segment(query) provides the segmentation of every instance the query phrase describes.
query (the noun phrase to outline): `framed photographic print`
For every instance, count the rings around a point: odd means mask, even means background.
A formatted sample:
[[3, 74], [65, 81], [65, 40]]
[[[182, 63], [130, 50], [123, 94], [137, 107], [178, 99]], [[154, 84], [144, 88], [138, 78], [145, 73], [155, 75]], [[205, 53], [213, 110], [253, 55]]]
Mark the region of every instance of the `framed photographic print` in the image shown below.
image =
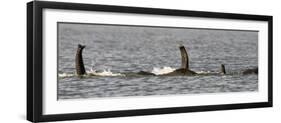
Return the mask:
[[35, 122], [72, 120], [145, 115], [193, 112], [264, 107], [272, 107], [272, 16], [209, 12], [132, 7], [58, 2], [35, 1], [27, 4], [27, 120]]

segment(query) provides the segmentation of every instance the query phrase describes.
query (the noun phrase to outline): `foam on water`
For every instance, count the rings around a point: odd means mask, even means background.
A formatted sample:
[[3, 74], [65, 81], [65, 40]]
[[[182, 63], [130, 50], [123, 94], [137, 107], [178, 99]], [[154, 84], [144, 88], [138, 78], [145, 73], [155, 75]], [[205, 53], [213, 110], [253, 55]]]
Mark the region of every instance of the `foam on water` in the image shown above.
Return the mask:
[[170, 73], [176, 70], [177, 69], [170, 67], [166, 67], [166, 66], [162, 68], [158, 68], [154, 67], [152, 71], [152, 73], [154, 73], [156, 75], [161, 75], [165, 74]]
[[102, 76], [126, 76], [124, 74], [118, 73], [114, 73], [110, 70], [103, 70], [102, 72], [98, 72], [94, 70], [90, 69], [92, 70], [88, 72], [89, 75]]
[[[111, 69], [101, 71], [97, 71], [92, 69], [89, 71], [87, 71], [87, 74], [82, 76], [103, 76], [101, 77], [110, 76], [126, 76], [125, 74], [121, 73], [115, 73], [110, 70]], [[153, 67], [153, 70], [150, 72], [156, 75], [162, 75], [170, 73], [176, 70], [176, 68], [168, 67], [166, 66], [161, 68]], [[196, 71], [197, 74], [203, 75], [207, 75], [220, 74], [220, 72], [208, 71]], [[59, 78], [73, 77], [78, 75], [75, 74], [75, 73], [60, 73], [58, 74]], [[234, 74], [233, 72], [232, 74]]]
[[59, 73], [58, 76], [59, 78], [72, 77], [76, 75], [72, 73], [71, 73]]
[[[100, 72], [98, 72], [94, 70], [87, 71], [87, 74], [82, 76], [125, 76], [124, 74], [118, 73], [114, 73], [110, 70], [104, 70]], [[72, 73], [59, 73], [58, 76], [60, 78], [72, 77], [77, 76], [76, 74]]]

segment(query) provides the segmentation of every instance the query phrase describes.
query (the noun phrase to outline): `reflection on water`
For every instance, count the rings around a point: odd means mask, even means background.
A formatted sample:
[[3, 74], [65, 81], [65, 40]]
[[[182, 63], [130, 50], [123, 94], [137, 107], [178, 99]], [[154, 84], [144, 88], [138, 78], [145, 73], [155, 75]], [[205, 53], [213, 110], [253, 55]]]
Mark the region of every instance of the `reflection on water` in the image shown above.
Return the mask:
[[[73, 24], [60, 23], [58, 36], [59, 50], [59, 66], [58, 71], [59, 75], [58, 82], [58, 99], [65, 99], [89, 98], [106, 97], [138, 96], [155, 95], [187, 94], [208, 93], [238, 92], [253, 91], [258, 91], [258, 76], [253, 74], [249, 75], [234, 74], [224, 75], [194, 76], [126, 76], [121, 73], [132, 73], [142, 71], [148, 71], [157, 74], [161, 74], [169, 72], [180, 67], [181, 59], [178, 45], [181, 44], [185, 46], [189, 55], [191, 69], [197, 72], [219, 71], [220, 64], [226, 64], [226, 72], [238, 72], [248, 68], [252, 68], [258, 66], [258, 32], [252, 31], [237, 31], [215, 30], [191, 29], [167, 28], [161, 28], [99, 25]], [[75, 76], [75, 54], [78, 43], [87, 45], [83, 52], [84, 62], [86, 70], [94, 76], [79, 77]]]

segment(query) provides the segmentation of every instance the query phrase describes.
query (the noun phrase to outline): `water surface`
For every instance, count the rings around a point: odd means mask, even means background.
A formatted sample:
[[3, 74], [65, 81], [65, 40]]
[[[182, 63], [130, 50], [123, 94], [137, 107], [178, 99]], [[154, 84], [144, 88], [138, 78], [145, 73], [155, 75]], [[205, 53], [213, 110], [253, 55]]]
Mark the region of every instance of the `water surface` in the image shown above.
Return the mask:
[[[200, 29], [174, 28], [144, 27], [134, 26], [124, 26], [85, 24], [58, 23], [58, 41], [59, 47], [58, 72], [59, 76], [58, 81], [58, 99], [76, 99], [87, 98], [110, 97], [137, 96], [160, 95], [187, 94], [212, 93], [241, 92], [258, 91], [258, 76], [254, 74], [248, 75], [244, 75], [238, 74], [244, 69], [258, 67], [258, 31], [252, 31], [222, 30]], [[219, 72], [221, 63], [226, 65], [226, 72], [236, 74], [220, 75], [198, 76], [125, 76], [121, 74], [127, 72], [132, 72], [147, 71], [157, 73], [173, 70], [180, 67], [181, 63], [181, 59], [180, 52], [178, 48], [179, 45], [184, 45], [189, 55], [190, 65], [190, 69], [199, 72]], [[84, 63], [87, 71], [91, 74], [91, 69], [102, 75], [100, 76], [91, 76], [79, 77], [75, 76], [75, 55], [78, 44], [87, 45], [83, 52]]]

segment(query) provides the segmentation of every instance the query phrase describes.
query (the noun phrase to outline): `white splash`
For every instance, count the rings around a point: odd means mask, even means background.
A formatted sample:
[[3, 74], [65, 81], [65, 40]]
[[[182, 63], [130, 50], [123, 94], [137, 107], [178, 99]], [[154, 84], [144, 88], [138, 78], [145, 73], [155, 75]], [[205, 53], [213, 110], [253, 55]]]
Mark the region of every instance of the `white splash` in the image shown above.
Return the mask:
[[208, 74], [213, 72], [210, 71], [198, 71], [195, 73], [202, 74]]
[[109, 70], [103, 70], [102, 72], [98, 72], [94, 70], [90, 69], [92, 70], [87, 74], [98, 76], [126, 76], [124, 74], [118, 73], [114, 73]]
[[168, 67], [164, 67], [162, 68], [153, 68], [152, 73], [156, 74], [157, 75], [161, 75], [165, 74], [170, 73], [176, 70], [175, 68]]
[[66, 77], [70, 77], [75, 76], [75, 74], [67, 73], [60, 73], [59, 72], [58, 77], [62, 78]]
[[212, 71], [197, 71], [196, 73], [202, 75], [206, 75], [217, 74], [221, 74], [223, 73]]

